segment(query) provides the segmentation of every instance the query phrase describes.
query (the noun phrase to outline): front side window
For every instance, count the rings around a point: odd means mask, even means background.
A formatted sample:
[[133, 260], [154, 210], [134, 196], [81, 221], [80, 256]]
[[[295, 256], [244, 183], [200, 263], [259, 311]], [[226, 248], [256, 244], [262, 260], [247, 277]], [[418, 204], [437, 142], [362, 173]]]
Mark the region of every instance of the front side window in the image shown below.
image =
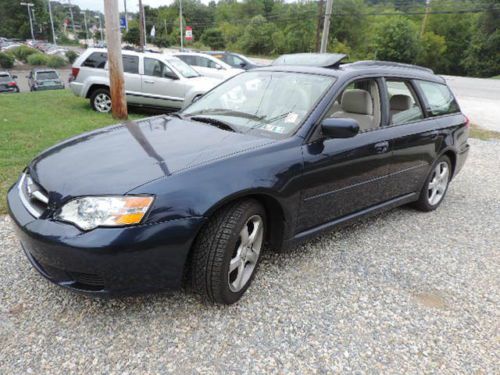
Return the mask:
[[445, 84], [441, 84], [432, 82], [422, 81], [418, 81], [418, 84], [424, 95], [426, 100], [429, 107], [428, 110], [432, 116], [437, 116], [441, 115], [454, 113], [459, 112], [459, 108], [457, 103], [453, 95], [450, 90]]
[[216, 63], [209, 59], [204, 57], [198, 56], [197, 55], [195, 65], [201, 67], [203, 67], [215, 69], [217, 65]]
[[101, 52], [94, 52], [83, 62], [82, 66], [87, 67], [95, 68], [104, 69], [107, 61], [107, 53]]
[[170, 68], [168, 68], [166, 64], [159, 60], [151, 58], [144, 58], [144, 74], [148, 76], [167, 78], [171, 77], [174, 74]]
[[369, 79], [363, 79], [352, 82], [339, 94], [329, 109], [327, 113], [326, 117], [341, 118], [348, 118], [356, 120], [361, 131], [373, 130], [379, 127], [381, 118], [380, 93], [378, 83], [374, 77]]
[[138, 74], [139, 72], [139, 58], [138, 56], [124, 55], [122, 56], [123, 62], [123, 66], [124, 72], [134, 74]]
[[415, 94], [409, 82], [400, 80], [387, 80], [387, 88], [389, 101], [390, 117], [390, 125], [398, 125], [416, 121], [423, 118], [423, 112], [419, 105]]
[[253, 71], [236, 76], [220, 85], [186, 108], [181, 114], [196, 120], [196, 116], [210, 117], [229, 124], [239, 132], [280, 138], [288, 136], [294, 133], [335, 80], [335, 77], [299, 73], [259, 71]]

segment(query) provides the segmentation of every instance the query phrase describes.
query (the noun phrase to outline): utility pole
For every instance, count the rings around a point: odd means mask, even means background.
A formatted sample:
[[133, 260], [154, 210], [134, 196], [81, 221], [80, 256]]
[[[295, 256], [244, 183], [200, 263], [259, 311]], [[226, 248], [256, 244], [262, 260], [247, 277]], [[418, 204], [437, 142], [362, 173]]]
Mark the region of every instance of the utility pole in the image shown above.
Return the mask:
[[325, 53], [327, 48], [329, 32], [331, 18], [333, 5], [333, 0], [327, 0], [326, 6], [325, 17], [323, 25], [323, 30], [320, 49], [320, 53]]
[[35, 5], [32, 3], [21, 2], [20, 5], [24, 6], [28, 6], [27, 7], [29, 18], [31, 32], [32, 40], [35, 40], [33, 28], [33, 24], [32, 19], [30, 7], [32, 7]]
[[140, 41], [140, 47], [141, 51], [144, 51], [145, 41], [145, 33], [144, 14], [144, 10], [142, 4], [142, 0], [139, 0], [139, 15], [140, 19], [139, 21]]
[[320, 51], [321, 35], [321, 30], [323, 15], [324, 0], [319, 0], [318, 5], [318, 18], [317, 22], [316, 39], [315, 51], [318, 52]]
[[125, 25], [127, 33], [129, 31], [128, 22], [127, 4], [126, 0], [123, 0], [124, 4], [125, 21]]
[[48, 0], [48, 5], [49, 15], [51, 26], [51, 28], [53, 36], [53, 44], [56, 45], [57, 45], [56, 36], [54, 28], [53, 18], [51, 6], [51, 0]]
[[104, 3], [106, 31], [110, 85], [110, 92], [112, 104], [112, 114], [115, 119], [126, 120], [128, 116], [126, 99], [121, 46], [121, 34], [119, 18], [119, 13], [118, 0], [106, 0]]
[[104, 40], [103, 35], [103, 29], [102, 24], [101, 15], [100, 12], [98, 16], [96, 16], [94, 17], [99, 19], [100, 38], [102, 44]]
[[422, 24], [421, 31], [420, 35], [422, 36], [424, 34], [430, 10], [431, 0], [426, 0], [425, 11], [425, 12]]
[[68, 4], [67, 7], [68, 7], [70, 11], [70, 15], [72, 26], [73, 33], [75, 34], [75, 29], [74, 18], [72, 9], [73, 5], [71, 4], [71, 0], [68, 0]]
[[179, 4], [180, 24], [180, 50], [183, 51], [183, 23], [182, 6], [182, 0], [179, 0]]
[[84, 23], [86, 34], [86, 39], [85, 43], [87, 46], [89, 38], [88, 30], [88, 26], [86, 14], [86, 11], [79, 13], [82, 14], [84, 17]]

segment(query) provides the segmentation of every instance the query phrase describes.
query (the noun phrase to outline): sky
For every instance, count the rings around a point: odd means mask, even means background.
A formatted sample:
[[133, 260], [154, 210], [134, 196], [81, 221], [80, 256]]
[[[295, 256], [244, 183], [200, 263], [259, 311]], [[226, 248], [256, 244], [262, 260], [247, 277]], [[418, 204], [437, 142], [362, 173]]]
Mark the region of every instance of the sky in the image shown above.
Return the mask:
[[[104, 11], [104, 0], [71, 0], [71, 3], [79, 6], [81, 9], [98, 10], [102, 12]], [[170, 5], [174, 0], [142, 0], [143, 5], [148, 5], [154, 7], [158, 7], [164, 5]], [[127, 10], [134, 12], [138, 11], [138, 0], [125, 0], [127, 3]], [[124, 0], [118, 0], [120, 11], [123, 11], [124, 5]], [[210, 1], [208, 0], [202, 0], [202, 2], [207, 3]], [[64, 0], [60, 0], [61, 2], [65, 2]]]

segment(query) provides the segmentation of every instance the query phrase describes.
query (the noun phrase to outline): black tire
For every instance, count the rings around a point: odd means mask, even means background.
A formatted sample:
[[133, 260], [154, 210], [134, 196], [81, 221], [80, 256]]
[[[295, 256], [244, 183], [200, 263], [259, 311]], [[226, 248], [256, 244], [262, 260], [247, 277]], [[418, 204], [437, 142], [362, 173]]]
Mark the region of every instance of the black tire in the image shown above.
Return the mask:
[[249, 219], [258, 215], [263, 220], [263, 236], [265, 240], [266, 228], [266, 214], [264, 208], [256, 200], [248, 199], [227, 206], [218, 211], [214, 215], [202, 229], [195, 242], [192, 251], [190, 276], [193, 289], [202, 296], [204, 300], [211, 302], [230, 305], [238, 301], [249, 287], [256, 272], [260, 256], [258, 257], [251, 276], [241, 290], [235, 292], [230, 289], [229, 265], [240, 242], [240, 232]]
[[[444, 199], [449, 186], [449, 182], [451, 178], [452, 167], [450, 159], [446, 156], [442, 156], [436, 160], [432, 167], [421, 191], [418, 200], [411, 205], [415, 208], [421, 211], [428, 212], [437, 209]], [[435, 174], [435, 168], [443, 162], [447, 164], [449, 173], [446, 186], [442, 195], [442, 197], [436, 204], [432, 204], [429, 200], [429, 186]]]
[[96, 98], [100, 95], [102, 94], [107, 95], [110, 99], [110, 93], [109, 89], [105, 88], [98, 88], [93, 91], [90, 96], [90, 103], [93, 110], [97, 112], [104, 113], [109, 113], [111, 110], [111, 106], [110, 106], [108, 111], [104, 111], [99, 108], [96, 102]]

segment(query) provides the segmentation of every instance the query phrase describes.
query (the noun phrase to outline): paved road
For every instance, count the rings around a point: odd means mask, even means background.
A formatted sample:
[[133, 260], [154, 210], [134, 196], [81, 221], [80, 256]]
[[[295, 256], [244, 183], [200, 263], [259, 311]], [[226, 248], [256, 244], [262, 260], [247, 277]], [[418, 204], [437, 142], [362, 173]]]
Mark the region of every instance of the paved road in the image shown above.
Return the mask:
[[446, 80], [455, 94], [463, 112], [468, 116], [472, 122], [479, 125], [484, 128], [500, 132], [500, 80], [496, 79], [483, 79], [462, 77], [444, 76]]
[[338, 232], [327, 234], [305, 244], [289, 254], [265, 254], [255, 281], [239, 304], [229, 307], [204, 305], [193, 295], [181, 292], [108, 300], [93, 299], [67, 292], [42, 279], [28, 263], [14, 235], [10, 220], [0, 216], [0, 374], [143, 374], [172, 373], [176, 374], [347, 373], [414, 374], [418, 373], [467, 374], [495, 374], [500, 363], [499, 320], [500, 302], [500, 176], [498, 166], [500, 142], [471, 140], [472, 148], [470, 158], [461, 174], [454, 180], [442, 205], [434, 212], [425, 214], [405, 207], [369, 219]]

